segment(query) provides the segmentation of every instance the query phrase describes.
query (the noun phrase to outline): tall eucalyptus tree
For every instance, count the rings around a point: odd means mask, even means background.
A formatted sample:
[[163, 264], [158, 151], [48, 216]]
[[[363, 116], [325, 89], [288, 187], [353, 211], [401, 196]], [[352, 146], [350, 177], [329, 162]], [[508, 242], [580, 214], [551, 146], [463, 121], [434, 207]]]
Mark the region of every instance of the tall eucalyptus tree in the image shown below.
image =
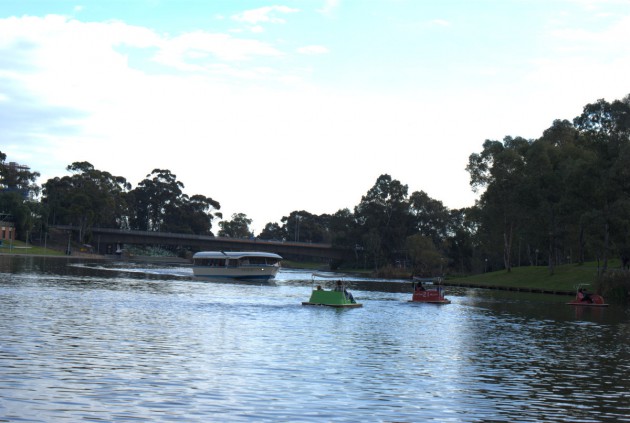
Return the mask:
[[39, 188], [35, 183], [36, 179], [41, 175], [37, 172], [31, 172], [27, 166], [19, 165], [13, 162], [6, 162], [7, 157], [6, 154], [0, 151], [0, 213], [4, 216], [10, 216], [13, 222], [18, 238], [25, 238], [32, 229], [35, 224], [35, 220], [41, 219], [41, 208], [35, 198], [39, 192]]
[[608, 266], [608, 260], [612, 242], [616, 240], [620, 251], [629, 249], [627, 236], [630, 225], [629, 219], [630, 203], [630, 95], [621, 100], [616, 100], [611, 103], [601, 99], [594, 103], [585, 106], [582, 114], [574, 119], [574, 124], [582, 134], [583, 145], [594, 152], [597, 157], [597, 168], [593, 170], [593, 178], [596, 184], [593, 198], [592, 221], [598, 224], [601, 228], [602, 257], [604, 271]]
[[469, 156], [469, 163], [466, 168], [470, 175], [470, 183], [474, 191], [484, 189], [479, 201], [479, 205], [483, 211], [481, 225], [481, 229], [492, 235], [493, 242], [502, 244], [502, 257], [503, 265], [507, 271], [511, 271], [512, 265], [512, 249], [516, 232], [521, 229], [526, 217], [522, 202], [527, 196], [527, 190], [525, 182], [525, 155], [530, 146], [530, 141], [520, 138], [505, 137], [503, 142], [487, 140], [483, 145], [483, 151], [479, 153], [474, 153]]
[[357, 253], [358, 249], [360, 249], [360, 237], [358, 233], [356, 220], [353, 213], [347, 208], [339, 210], [330, 216], [329, 221], [329, 229], [331, 236], [331, 242], [333, 246], [351, 248]]
[[287, 240], [298, 242], [311, 242], [320, 243], [329, 241], [328, 224], [328, 215], [318, 215], [312, 214], [304, 210], [294, 210], [288, 216], [284, 216], [280, 219], [285, 228]]
[[36, 179], [40, 176], [40, 172], [32, 172], [28, 167], [12, 162], [6, 162], [7, 157], [6, 154], [0, 151], [0, 189], [5, 193], [14, 192], [26, 198], [32, 198], [39, 194], [40, 189], [35, 183]]
[[288, 240], [288, 236], [285, 225], [281, 225], [276, 222], [268, 222], [258, 236], [262, 239], [269, 240], [284, 241]]
[[428, 194], [423, 191], [417, 191], [412, 193], [409, 199], [409, 209], [411, 230], [431, 239], [435, 247], [439, 249], [446, 239], [449, 226], [450, 217], [448, 208], [444, 206], [442, 202], [431, 198]]
[[366, 252], [370, 253], [376, 267], [388, 261], [393, 261], [399, 258], [404, 258], [405, 240], [409, 234], [409, 222], [408, 187], [393, 179], [388, 174], [382, 174], [377, 180], [373, 187], [362, 197], [360, 202], [355, 208], [355, 217], [364, 235], [363, 244]]
[[131, 228], [140, 230], [205, 234], [211, 234], [212, 220], [221, 217], [219, 202], [202, 195], [195, 195], [191, 197], [183, 193], [184, 184], [177, 180], [177, 176], [166, 169], [155, 169], [129, 193], [130, 215]]
[[108, 172], [98, 170], [88, 162], [75, 162], [65, 168], [73, 175], [50, 179], [43, 185], [42, 202], [48, 210], [48, 214], [51, 224], [65, 224], [77, 226], [79, 230], [79, 242], [86, 242], [90, 240], [90, 229], [95, 226], [119, 228], [126, 226], [127, 208], [125, 195], [131, 187], [125, 178], [112, 175]]
[[253, 237], [253, 234], [249, 228], [252, 222], [252, 219], [250, 219], [243, 213], [234, 213], [231, 220], [227, 220], [219, 222], [220, 229], [218, 235], [223, 237], [242, 238], [246, 238]]

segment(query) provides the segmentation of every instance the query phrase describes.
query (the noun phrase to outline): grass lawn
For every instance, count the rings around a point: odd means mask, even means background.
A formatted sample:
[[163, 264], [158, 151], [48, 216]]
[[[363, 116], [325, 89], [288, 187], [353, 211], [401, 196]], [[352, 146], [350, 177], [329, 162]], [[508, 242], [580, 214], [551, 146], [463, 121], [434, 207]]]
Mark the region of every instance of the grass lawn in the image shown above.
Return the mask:
[[[584, 283], [590, 284], [593, 286], [597, 277], [597, 263], [586, 263], [581, 265], [575, 264], [569, 264], [555, 267], [553, 274], [550, 274], [548, 266], [537, 266], [515, 267], [510, 273], [504, 270], [465, 277], [448, 278], [446, 279], [457, 284], [458, 282], [477, 285], [517, 288], [522, 288], [564, 291], [574, 291], [577, 284]], [[619, 264], [612, 261], [609, 264], [609, 268], [614, 268]]]
[[0, 254], [23, 255], [40, 255], [61, 256], [65, 254], [57, 250], [35, 246], [19, 241], [14, 241], [10, 242], [7, 240], [3, 240], [2, 245], [0, 245]]
[[[446, 282], [457, 284], [477, 285], [487, 287], [496, 287], [532, 290], [575, 292], [577, 284], [590, 284], [592, 289], [594, 289], [598, 271], [598, 267], [596, 262], [580, 264], [571, 264], [556, 266], [552, 275], [547, 266], [532, 266], [514, 267], [511, 272], [503, 270], [468, 276], [456, 277], [447, 277]], [[319, 263], [291, 262], [293, 261], [283, 260], [283, 266], [295, 268], [307, 269], [313, 271], [325, 269], [325, 264]], [[619, 268], [620, 264], [618, 260], [610, 260], [608, 266], [609, 270]], [[360, 270], [352, 269], [350, 273], [364, 273], [367, 277], [372, 273], [371, 269]], [[338, 272], [344, 272], [344, 269], [339, 269]]]

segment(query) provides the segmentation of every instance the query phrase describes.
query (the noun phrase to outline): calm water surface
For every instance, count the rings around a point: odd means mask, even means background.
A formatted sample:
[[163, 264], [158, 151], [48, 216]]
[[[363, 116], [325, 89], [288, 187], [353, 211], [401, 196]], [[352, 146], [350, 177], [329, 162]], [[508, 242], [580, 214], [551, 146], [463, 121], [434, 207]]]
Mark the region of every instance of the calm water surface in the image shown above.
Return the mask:
[[22, 422], [95, 421], [280, 421], [301, 422], [343, 421], [422, 422], [630, 422], [630, 315], [625, 308], [577, 309], [565, 305], [566, 297], [448, 288], [449, 305], [410, 304], [409, 283], [348, 278], [354, 295], [365, 307], [341, 310], [300, 305], [310, 296], [311, 272], [282, 270], [274, 283], [263, 285], [232, 282], [210, 283], [195, 280], [189, 267], [0, 256], [0, 421]]

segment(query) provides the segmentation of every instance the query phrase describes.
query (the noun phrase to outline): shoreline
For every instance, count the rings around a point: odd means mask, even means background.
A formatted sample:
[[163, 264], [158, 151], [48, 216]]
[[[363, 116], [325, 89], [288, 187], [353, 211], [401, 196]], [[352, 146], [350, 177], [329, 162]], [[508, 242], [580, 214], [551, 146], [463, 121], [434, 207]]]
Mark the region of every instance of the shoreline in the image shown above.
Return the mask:
[[[107, 255], [83, 253], [78, 253], [69, 255], [61, 254], [57, 255], [47, 254], [4, 252], [0, 251], [0, 258], [5, 257], [31, 257], [72, 260], [87, 260], [110, 261], [132, 262], [141, 263], [155, 263], [177, 265], [192, 265], [191, 261], [180, 257], [156, 256], [138, 256], [124, 257], [113, 255]], [[455, 281], [442, 280], [441, 285], [447, 287], [453, 287], [474, 288], [505, 291], [565, 296], [574, 296], [576, 292], [564, 290], [552, 290], [541, 288], [505, 286], [472, 283], [463, 281], [459, 282]], [[300, 267], [286, 266], [282, 266], [288, 269], [304, 269]], [[386, 278], [375, 278], [367, 277], [371, 279], [388, 279]], [[341, 271], [338, 273], [346, 273], [350, 274], [353, 272], [345, 272]], [[366, 277], [363, 273], [361, 276]]]
[[575, 291], [559, 290], [549, 290], [541, 288], [517, 287], [500, 286], [488, 285], [477, 284], [465, 282], [450, 282], [442, 281], [440, 285], [446, 286], [457, 287], [463, 287], [496, 290], [508, 291], [517, 292], [536, 293], [552, 295], [558, 295], [575, 296]]
[[190, 260], [184, 259], [185, 258], [162, 256], [125, 256], [107, 255], [84, 253], [78, 253], [69, 255], [63, 254], [48, 254], [4, 252], [0, 252], [0, 257], [34, 257], [60, 259], [84, 259], [110, 261], [144, 262], [174, 263], [179, 264], [191, 264]]

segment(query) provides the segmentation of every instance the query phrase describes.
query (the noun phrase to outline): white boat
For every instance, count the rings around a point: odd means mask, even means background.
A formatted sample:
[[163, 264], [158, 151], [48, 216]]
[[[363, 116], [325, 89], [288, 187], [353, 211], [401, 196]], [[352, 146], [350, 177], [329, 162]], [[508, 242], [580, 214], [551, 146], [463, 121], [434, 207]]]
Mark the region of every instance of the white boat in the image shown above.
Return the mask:
[[212, 251], [202, 251], [193, 255], [193, 274], [198, 277], [213, 278], [224, 278], [245, 279], [266, 280], [274, 278], [280, 267], [280, 263], [283, 258], [279, 255], [274, 253], [260, 252], [234, 252]]

